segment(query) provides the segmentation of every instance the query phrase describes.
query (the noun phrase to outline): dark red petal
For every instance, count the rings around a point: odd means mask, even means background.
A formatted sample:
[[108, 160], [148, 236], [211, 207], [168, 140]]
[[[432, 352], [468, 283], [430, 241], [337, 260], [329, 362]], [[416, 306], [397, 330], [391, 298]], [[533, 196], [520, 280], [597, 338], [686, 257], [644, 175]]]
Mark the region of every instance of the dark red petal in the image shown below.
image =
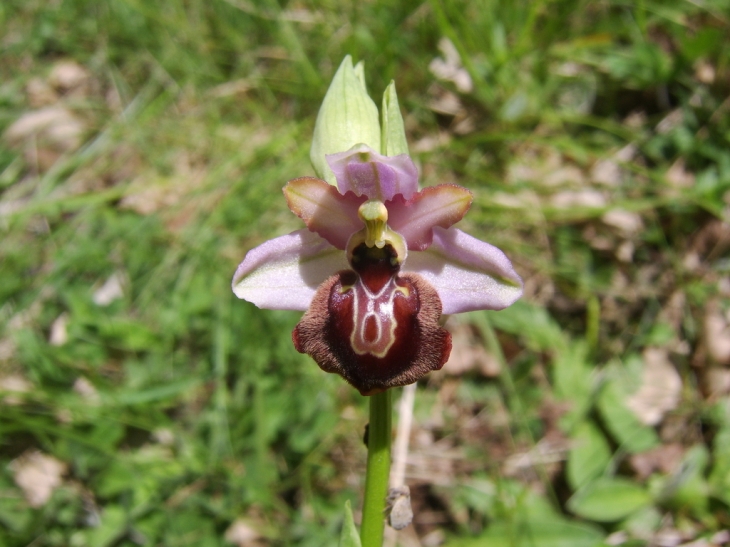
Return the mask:
[[296, 350], [311, 355], [323, 370], [339, 374], [366, 396], [391, 388], [413, 383], [432, 370], [440, 369], [448, 358], [451, 348], [451, 335], [437, 324], [441, 315], [441, 303], [435, 290], [419, 275], [411, 273], [393, 277], [378, 295], [368, 294], [358, 275], [351, 271], [343, 271], [331, 277], [320, 286], [309, 309], [293, 332], [292, 337]]

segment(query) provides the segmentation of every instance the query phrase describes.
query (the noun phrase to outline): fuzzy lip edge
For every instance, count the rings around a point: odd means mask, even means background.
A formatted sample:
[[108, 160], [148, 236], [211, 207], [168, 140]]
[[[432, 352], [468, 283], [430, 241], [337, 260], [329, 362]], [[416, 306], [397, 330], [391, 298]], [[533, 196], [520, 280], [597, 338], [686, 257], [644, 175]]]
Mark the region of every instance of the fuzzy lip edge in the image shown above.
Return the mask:
[[441, 303], [435, 290], [423, 277], [412, 273], [396, 274], [398, 278], [409, 283], [419, 301], [418, 310], [413, 318], [415, 330], [420, 334], [420, 340], [416, 343], [417, 351], [408, 364], [388, 376], [376, 376], [368, 374], [368, 368], [363, 365], [361, 360], [353, 355], [348, 358], [332, 346], [327, 334], [331, 317], [330, 302], [331, 291], [340, 283], [342, 271], [327, 279], [318, 289], [309, 308], [292, 332], [292, 340], [296, 350], [309, 355], [323, 371], [338, 374], [365, 396], [373, 395], [391, 388], [412, 384], [430, 372], [441, 369], [448, 359], [452, 348], [451, 334], [440, 325], [441, 311]]

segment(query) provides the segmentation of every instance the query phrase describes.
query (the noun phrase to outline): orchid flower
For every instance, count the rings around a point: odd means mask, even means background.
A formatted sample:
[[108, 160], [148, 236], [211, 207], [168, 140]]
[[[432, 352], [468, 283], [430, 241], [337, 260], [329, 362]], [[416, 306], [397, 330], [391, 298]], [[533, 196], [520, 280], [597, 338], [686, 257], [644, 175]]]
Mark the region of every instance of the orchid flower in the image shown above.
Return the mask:
[[[409, 155], [391, 153], [405, 148], [402, 121], [393, 131], [398, 138], [386, 138], [379, 148], [391, 155], [382, 155], [372, 148], [373, 139], [357, 142], [344, 151], [328, 152], [342, 146], [342, 137], [332, 144], [315, 137], [313, 159], [318, 173], [329, 180], [311, 177], [295, 178], [283, 188], [289, 208], [304, 221], [306, 228], [272, 239], [249, 251], [235, 273], [232, 284], [235, 295], [262, 308], [306, 311], [291, 337], [297, 350], [310, 355], [323, 370], [339, 374], [366, 396], [397, 386], [407, 385], [445, 364], [451, 349], [451, 335], [440, 325], [441, 315], [484, 309], [497, 310], [509, 306], [522, 295], [522, 281], [502, 251], [453, 227], [465, 215], [472, 202], [472, 193], [460, 186], [448, 183], [418, 190], [418, 172]], [[327, 104], [327, 96], [316, 125], [320, 128]], [[349, 63], [350, 77], [357, 74]], [[328, 95], [336, 85], [337, 75]]]

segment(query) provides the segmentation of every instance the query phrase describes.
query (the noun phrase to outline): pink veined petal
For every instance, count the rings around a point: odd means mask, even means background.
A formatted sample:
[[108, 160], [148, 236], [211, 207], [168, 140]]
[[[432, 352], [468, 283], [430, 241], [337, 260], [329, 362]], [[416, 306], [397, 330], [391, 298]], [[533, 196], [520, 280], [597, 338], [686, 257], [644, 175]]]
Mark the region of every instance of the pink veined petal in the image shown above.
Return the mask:
[[424, 277], [436, 290], [441, 300], [444, 314], [450, 314], [484, 309], [497, 310], [505, 308], [515, 302], [522, 294], [522, 279], [514, 270], [510, 261], [502, 251], [455, 228], [445, 229], [437, 227], [433, 229], [433, 243], [426, 251], [409, 253], [403, 270], [417, 273]]
[[359, 196], [365, 195], [370, 199], [376, 199], [383, 202], [393, 199], [397, 195], [402, 194], [405, 199], [410, 199], [418, 188], [418, 173], [414, 163], [408, 155], [386, 156], [379, 154], [364, 144], [360, 144], [344, 152], [324, 156], [335, 175], [340, 193], [345, 194], [350, 191]]
[[232, 288], [237, 297], [253, 303], [260, 308], [304, 311], [308, 309], [318, 286], [337, 271], [349, 268], [345, 254], [317, 235], [304, 229], [270, 240], [249, 251], [235, 272], [232, 282]]
[[448, 228], [462, 219], [470, 207], [473, 197], [470, 191], [460, 186], [451, 184], [445, 184], [432, 187], [428, 187], [415, 194], [410, 200], [406, 201], [398, 197], [386, 204], [388, 211], [388, 223], [390, 227], [404, 237], [407, 241], [409, 250], [423, 251], [431, 244], [432, 240], [434, 227]]
[[312, 177], [301, 177], [288, 182], [283, 191], [286, 197], [290, 209], [305, 222], [310, 231], [315, 232], [339, 249], [345, 250], [350, 235], [363, 228], [364, 224], [358, 217], [358, 208], [367, 198], [357, 197], [351, 193], [346, 195], [340, 194], [335, 187], [322, 180]]

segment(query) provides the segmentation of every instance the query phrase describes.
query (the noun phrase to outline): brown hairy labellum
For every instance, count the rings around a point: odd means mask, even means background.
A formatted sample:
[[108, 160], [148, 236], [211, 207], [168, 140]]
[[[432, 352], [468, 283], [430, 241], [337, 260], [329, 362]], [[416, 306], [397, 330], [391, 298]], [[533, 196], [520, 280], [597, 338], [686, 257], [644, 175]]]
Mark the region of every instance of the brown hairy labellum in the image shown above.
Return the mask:
[[447, 360], [451, 349], [451, 335], [438, 324], [442, 309], [440, 300], [434, 288], [420, 276], [413, 273], [399, 274], [400, 265], [395, 252], [389, 244], [380, 249], [362, 244], [354, 250], [351, 260], [353, 270], [343, 270], [330, 277], [319, 287], [310, 307], [292, 333], [293, 344], [299, 352], [309, 354], [324, 371], [339, 374], [364, 395], [371, 395], [393, 387], [411, 384], [432, 370], [439, 370]]

